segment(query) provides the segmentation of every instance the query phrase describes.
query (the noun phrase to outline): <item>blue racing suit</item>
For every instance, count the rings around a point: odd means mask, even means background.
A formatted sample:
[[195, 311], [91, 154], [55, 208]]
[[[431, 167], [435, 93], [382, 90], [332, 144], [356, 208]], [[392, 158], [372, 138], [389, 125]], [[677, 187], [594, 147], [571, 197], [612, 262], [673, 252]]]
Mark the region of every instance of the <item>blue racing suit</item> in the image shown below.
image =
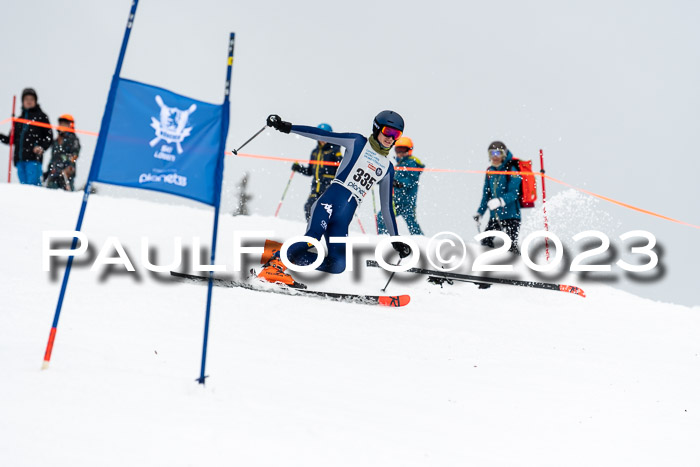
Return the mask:
[[[348, 237], [348, 229], [356, 210], [376, 182], [379, 186], [381, 210], [387, 222], [387, 229], [390, 235], [397, 236], [398, 232], [393, 209], [392, 188], [394, 177], [394, 167], [389, 157], [380, 153], [373, 147], [368, 138], [356, 133], [336, 133], [309, 126], [292, 125], [291, 133], [344, 147], [346, 151], [335, 177], [330, 186], [316, 201], [313, 206], [305, 235], [320, 240], [325, 237], [328, 247], [328, 254], [323, 262], [317, 269], [331, 273], [342, 273], [346, 266], [346, 245], [342, 243], [329, 243], [329, 237]], [[308, 243], [295, 243], [288, 249], [287, 256], [290, 261], [298, 265], [308, 265], [315, 261], [318, 253], [311, 251]], [[374, 147], [380, 147], [377, 142]]]

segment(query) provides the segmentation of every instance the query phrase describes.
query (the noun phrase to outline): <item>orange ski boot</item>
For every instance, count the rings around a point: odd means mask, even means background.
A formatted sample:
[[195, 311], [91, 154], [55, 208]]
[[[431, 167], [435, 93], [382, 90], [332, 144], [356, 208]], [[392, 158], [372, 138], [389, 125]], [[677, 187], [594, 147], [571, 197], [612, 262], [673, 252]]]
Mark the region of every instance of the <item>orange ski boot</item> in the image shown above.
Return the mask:
[[268, 282], [282, 284], [294, 288], [306, 288], [306, 286], [294, 280], [291, 275], [285, 273], [286, 267], [278, 257], [274, 256], [263, 266], [262, 270], [257, 277]]
[[265, 264], [273, 257], [276, 252], [280, 251], [282, 247], [282, 243], [267, 239], [264, 245], [264, 251], [261, 257], [260, 263]]

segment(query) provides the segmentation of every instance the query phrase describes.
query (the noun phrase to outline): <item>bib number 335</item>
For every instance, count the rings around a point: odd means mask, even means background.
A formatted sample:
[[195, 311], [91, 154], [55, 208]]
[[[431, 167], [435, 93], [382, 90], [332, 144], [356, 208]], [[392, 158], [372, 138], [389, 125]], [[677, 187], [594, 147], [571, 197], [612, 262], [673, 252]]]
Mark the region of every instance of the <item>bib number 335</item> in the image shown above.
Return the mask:
[[352, 179], [360, 184], [360, 185], [368, 190], [372, 187], [376, 180], [371, 173], [365, 172], [362, 168], [358, 168]]

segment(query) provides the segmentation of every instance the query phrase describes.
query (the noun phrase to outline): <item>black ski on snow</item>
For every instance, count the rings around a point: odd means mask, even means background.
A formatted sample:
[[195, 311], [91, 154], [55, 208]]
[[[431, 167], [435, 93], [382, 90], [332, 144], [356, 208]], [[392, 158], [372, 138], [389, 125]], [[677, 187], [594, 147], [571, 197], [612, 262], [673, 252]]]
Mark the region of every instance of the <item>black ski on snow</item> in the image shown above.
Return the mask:
[[[225, 287], [237, 287], [262, 292], [268, 292], [287, 295], [309, 296], [327, 299], [335, 301], [393, 307], [401, 307], [407, 305], [410, 301], [410, 295], [383, 296], [343, 293], [338, 293], [318, 291], [296, 288], [292, 288], [282, 285], [266, 288], [260, 288], [251, 283], [217, 278], [213, 278], [214, 285]], [[208, 282], [208, 276], [202, 276], [170, 271], [172, 276], [181, 280], [196, 282]]]
[[[419, 268], [410, 268], [406, 272], [422, 274], [460, 281], [478, 283], [483, 283], [502, 284], [559, 291], [571, 293], [584, 297], [586, 296], [583, 289], [574, 286], [532, 281], [526, 281], [478, 276], [474, 276], [444, 271], [423, 269]], [[367, 267], [380, 267], [376, 261], [372, 260], [367, 260]]]

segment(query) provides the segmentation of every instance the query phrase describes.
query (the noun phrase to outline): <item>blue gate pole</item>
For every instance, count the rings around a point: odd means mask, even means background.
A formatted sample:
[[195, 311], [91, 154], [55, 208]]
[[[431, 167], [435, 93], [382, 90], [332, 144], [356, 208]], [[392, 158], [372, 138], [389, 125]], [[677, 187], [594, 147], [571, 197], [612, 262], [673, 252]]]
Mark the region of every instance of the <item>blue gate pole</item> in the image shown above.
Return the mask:
[[[79, 215], [75, 230], [80, 232], [92, 184], [98, 174], [112, 112], [120, 73], [139, 0], [133, 0], [121, 48], [116, 67], [112, 80], [106, 106], [90, 171], [86, 185]], [[74, 256], [70, 255], [67, 262], [48, 342], [46, 347], [42, 369], [48, 368], [54, 344], [57, 328]], [[72, 251], [76, 248], [78, 239], [74, 236], [71, 246]]]
[[[235, 33], [231, 33], [230, 37], [227, 62], [227, 71], [224, 102], [222, 106], [221, 135], [219, 154], [215, 176], [215, 207], [213, 233], [211, 247], [211, 265], [215, 265], [216, 248], [218, 229], [218, 224], [225, 153], [225, 145], [229, 124], [230, 103], [229, 98], [235, 39]], [[209, 330], [211, 311], [211, 304], [213, 285], [213, 270], [209, 274], [205, 320], [202, 356], [200, 376], [196, 381], [204, 386], [206, 377], [205, 373]]]

